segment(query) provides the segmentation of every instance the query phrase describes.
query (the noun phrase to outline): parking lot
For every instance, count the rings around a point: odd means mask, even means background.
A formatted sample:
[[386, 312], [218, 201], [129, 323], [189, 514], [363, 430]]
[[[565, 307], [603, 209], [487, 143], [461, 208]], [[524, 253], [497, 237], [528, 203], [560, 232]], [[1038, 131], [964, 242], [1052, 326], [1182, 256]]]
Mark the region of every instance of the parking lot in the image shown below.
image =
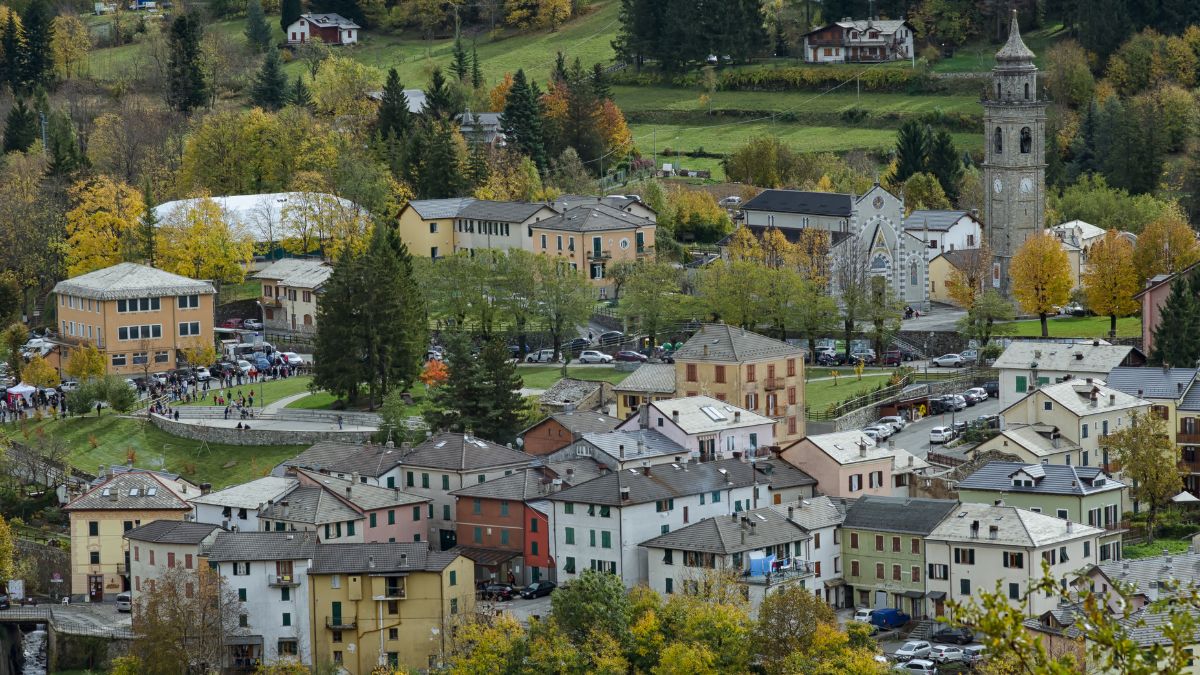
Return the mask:
[[896, 447], [906, 450], [918, 457], [925, 458], [933, 446], [930, 442], [929, 430], [936, 426], [952, 426], [955, 421], [971, 421], [982, 415], [991, 415], [1000, 413], [1001, 406], [998, 398], [989, 397], [987, 400], [958, 412], [931, 415], [909, 424], [901, 431], [890, 437], [888, 441], [895, 441]]

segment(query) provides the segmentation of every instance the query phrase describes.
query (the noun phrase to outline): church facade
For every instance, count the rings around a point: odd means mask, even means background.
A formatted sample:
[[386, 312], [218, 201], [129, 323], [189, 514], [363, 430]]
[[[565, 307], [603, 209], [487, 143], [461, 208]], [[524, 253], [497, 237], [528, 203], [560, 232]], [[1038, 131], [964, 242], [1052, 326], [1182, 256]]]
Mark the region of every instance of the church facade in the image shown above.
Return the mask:
[[1043, 233], [1045, 208], [1045, 146], [1046, 102], [1039, 94], [1034, 54], [1022, 41], [1014, 9], [1008, 40], [997, 54], [990, 84], [982, 102], [984, 111], [985, 155], [983, 166], [985, 231], [994, 257], [992, 285], [1006, 297], [1012, 297], [1009, 269], [1012, 257], [1028, 237]]

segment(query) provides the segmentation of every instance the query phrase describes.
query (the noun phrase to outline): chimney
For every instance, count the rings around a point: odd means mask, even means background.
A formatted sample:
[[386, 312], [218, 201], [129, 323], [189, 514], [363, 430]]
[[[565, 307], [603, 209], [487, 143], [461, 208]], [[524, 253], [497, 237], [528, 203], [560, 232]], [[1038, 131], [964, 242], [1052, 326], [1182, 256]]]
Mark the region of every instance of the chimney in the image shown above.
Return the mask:
[[753, 536], [756, 534], [756, 525], [758, 524], [752, 521], [750, 523], [750, 535]]
[[671, 414], [672, 416], [672, 421], [677, 424], [678, 424], [679, 420], [679, 414], [678, 410], [672, 410]]
[[788, 519], [792, 519], [794, 515], [794, 506], [789, 506], [788, 509]]
[[649, 408], [648, 404], [642, 404], [638, 410], [639, 423], [638, 424], [639, 428], [644, 429], [649, 428]]
[[624, 460], [625, 458], [625, 448], [624, 444], [619, 444], [619, 459]]
[[345, 496], [349, 499], [352, 495], [352, 485], [347, 485], [345, 488]]
[[908, 457], [908, 459], [907, 463], [909, 467], [913, 467], [915, 458], [911, 453]]
[[287, 518], [289, 513], [289, 501], [285, 500], [280, 502], [279, 502], [281, 509], [282, 517]]
[[1066, 528], [1068, 533], [1071, 533], [1073, 530], [1073, 525], [1072, 521], [1068, 518], [1066, 522]]
[[1100, 342], [1098, 339], [1094, 339], [1092, 345], [1097, 347], [1100, 346]]
[[386, 448], [394, 448], [395, 444], [394, 440], [389, 439], [384, 444]]
[[565, 473], [566, 477], [566, 481], [569, 483], [573, 482], [575, 469], [572, 467], [568, 467]]
[[867, 447], [865, 439], [860, 437], [858, 441], [860, 456], [864, 458], [867, 456]]
[[651, 471], [650, 462], [647, 460], [642, 460], [642, 472], [644, 476], [651, 476]]
[[737, 523], [738, 521], [738, 517], [736, 513], [732, 514], [731, 515], [731, 519], [733, 523]]
[[1109, 398], [1109, 406], [1111, 406], [1115, 405], [1115, 394], [1110, 393]]
[[621, 501], [625, 502], [630, 500], [630, 487], [621, 487], [620, 490]]
[[556, 478], [551, 481], [551, 491], [552, 493], [560, 491], [563, 483], [562, 479]]
[[107, 479], [107, 472], [105, 464], [100, 464], [98, 471], [98, 478], [103, 479]]
[[207, 495], [211, 493], [212, 487], [211, 483], [201, 483], [200, 485], [201, 495]]
[[361, 479], [360, 474], [356, 471], [352, 473], [351, 482], [355, 484], [359, 483]]
[[374, 569], [375, 567], [375, 560], [373, 555], [368, 556], [368, 568], [370, 569]]
[[1091, 385], [1093, 382], [1093, 378], [1089, 377], [1087, 377], [1085, 381], [1087, 383], [1085, 384]]
[[1126, 559], [1122, 561], [1122, 571], [1127, 573], [1130, 569], [1130, 563], [1128, 559]]
[[977, 539], [979, 534], [979, 530], [980, 524], [978, 520], [973, 520], [970, 526], [970, 537], [973, 539]]
[[734, 422], [738, 424], [741, 420], [741, 415], [740, 411], [734, 411]]
[[989, 540], [998, 540], [998, 535], [999, 527], [996, 525], [991, 525], [989, 528]]
[[130, 469], [132, 469], [134, 463], [132, 458], [127, 458], [126, 463], [126, 467]]
[[1165, 375], [1169, 374], [1170, 368], [1169, 364], [1167, 363], [1163, 363], [1162, 368], [1163, 374]]
[[702, 348], [702, 352], [704, 357], [708, 357], [709, 353], [709, 346], [705, 343]]
[[401, 442], [401, 455], [405, 456], [412, 451], [412, 446], [411, 442]]
[[637, 451], [639, 455], [645, 455], [645, 442], [640, 436], [637, 440]]
[[1001, 507], [1005, 506], [1003, 499], [996, 499], [998, 500], [994, 500], [994, 506]]
[[407, 553], [400, 553], [400, 567], [407, 567], [407, 557], [408, 559]]

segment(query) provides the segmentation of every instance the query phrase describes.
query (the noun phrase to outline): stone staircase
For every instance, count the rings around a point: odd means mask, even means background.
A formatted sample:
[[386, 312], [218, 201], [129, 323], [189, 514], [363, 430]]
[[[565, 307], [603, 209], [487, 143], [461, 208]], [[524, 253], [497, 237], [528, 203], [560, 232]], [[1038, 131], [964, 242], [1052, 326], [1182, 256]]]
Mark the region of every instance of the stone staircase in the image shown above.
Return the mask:
[[936, 621], [929, 619], [924, 619], [914, 622], [914, 627], [908, 636], [908, 640], [928, 640], [931, 635], [936, 631]]

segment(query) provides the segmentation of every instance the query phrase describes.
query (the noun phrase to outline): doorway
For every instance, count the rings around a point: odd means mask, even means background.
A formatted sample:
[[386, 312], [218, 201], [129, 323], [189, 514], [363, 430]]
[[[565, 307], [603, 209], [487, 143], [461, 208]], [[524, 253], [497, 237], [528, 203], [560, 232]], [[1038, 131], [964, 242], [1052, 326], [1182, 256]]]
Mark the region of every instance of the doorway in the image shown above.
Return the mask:
[[88, 596], [89, 602], [98, 603], [103, 602], [104, 588], [104, 575], [88, 575]]

